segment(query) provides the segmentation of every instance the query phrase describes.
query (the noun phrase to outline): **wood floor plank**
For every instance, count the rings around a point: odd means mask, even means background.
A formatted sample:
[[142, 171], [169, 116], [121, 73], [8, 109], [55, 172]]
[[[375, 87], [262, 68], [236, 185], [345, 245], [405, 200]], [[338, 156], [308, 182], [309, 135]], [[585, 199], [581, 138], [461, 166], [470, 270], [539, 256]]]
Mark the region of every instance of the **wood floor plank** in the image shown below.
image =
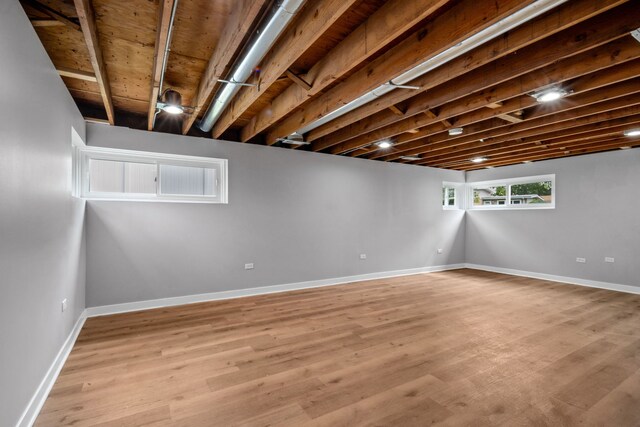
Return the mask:
[[476, 270], [464, 269], [213, 302], [206, 302], [88, 319], [38, 418], [37, 426], [304, 426], [421, 426], [425, 425], [520, 426], [640, 426], [640, 296]]

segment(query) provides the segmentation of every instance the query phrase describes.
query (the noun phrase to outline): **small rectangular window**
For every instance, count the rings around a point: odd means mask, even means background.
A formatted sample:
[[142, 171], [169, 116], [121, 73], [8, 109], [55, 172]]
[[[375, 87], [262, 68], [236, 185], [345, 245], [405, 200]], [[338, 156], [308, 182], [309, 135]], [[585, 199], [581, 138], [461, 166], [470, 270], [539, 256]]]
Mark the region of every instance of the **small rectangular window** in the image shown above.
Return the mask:
[[555, 208], [555, 175], [545, 175], [543, 176], [516, 178], [497, 181], [492, 181], [469, 183], [471, 201], [470, 205], [472, 209], [476, 208], [481, 209], [526, 209]]
[[487, 185], [485, 186], [481, 185], [472, 187], [473, 197], [473, 201], [472, 206], [502, 205], [506, 199], [506, 185]]
[[140, 152], [100, 148], [88, 148], [81, 151], [82, 160], [79, 164], [81, 179], [83, 197], [89, 199], [118, 200], [163, 201], [201, 202], [212, 203], [227, 203], [227, 160]]
[[464, 187], [464, 183], [457, 183], [443, 182], [442, 187], [442, 203], [443, 209], [449, 209], [453, 210], [457, 209], [461, 209], [461, 198], [460, 196]]

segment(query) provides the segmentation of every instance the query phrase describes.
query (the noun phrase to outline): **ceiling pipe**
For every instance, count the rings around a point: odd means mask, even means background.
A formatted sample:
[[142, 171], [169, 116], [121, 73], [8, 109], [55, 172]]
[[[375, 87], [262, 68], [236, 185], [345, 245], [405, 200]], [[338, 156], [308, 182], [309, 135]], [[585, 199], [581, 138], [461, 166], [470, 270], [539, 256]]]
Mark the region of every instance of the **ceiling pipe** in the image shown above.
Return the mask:
[[[167, 35], [167, 41], [166, 39], [165, 49], [159, 84], [159, 97], [160, 99], [163, 93], [162, 89], [166, 70], [172, 37], [176, 12], [179, 0], [175, 0], [172, 7]], [[160, 110], [156, 104], [156, 111], [153, 117], [152, 121], [151, 130], [155, 125], [156, 117]], [[156, 103], [161, 100], [157, 99]]]
[[249, 49], [226, 80], [222, 88], [209, 106], [204, 116], [196, 125], [203, 131], [210, 132], [213, 127], [240, 88], [244, 85], [260, 62], [270, 49], [291, 20], [300, 9], [305, 0], [281, 0], [276, 5], [270, 17], [257, 33], [257, 37]]
[[297, 133], [304, 134], [368, 103], [383, 95], [399, 88], [414, 88], [405, 85], [414, 79], [450, 61], [538, 16], [568, 1], [569, 0], [538, 0], [475, 34], [429, 59], [388, 82], [350, 102], [340, 107], [319, 119], [297, 130]]

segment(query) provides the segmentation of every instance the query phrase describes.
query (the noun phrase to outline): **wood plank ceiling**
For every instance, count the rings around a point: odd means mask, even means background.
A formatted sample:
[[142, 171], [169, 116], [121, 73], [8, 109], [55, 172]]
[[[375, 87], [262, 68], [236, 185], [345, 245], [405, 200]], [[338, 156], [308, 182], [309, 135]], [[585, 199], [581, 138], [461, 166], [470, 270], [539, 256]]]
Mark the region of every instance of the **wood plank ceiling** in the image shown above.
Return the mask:
[[[623, 132], [640, 127], [640, 35], [632, 33], [640, 27], [640, 3], [636, 0], [570, 0], [448, 61], [440, 60], [434, 68], [406, 83], [414, 88], [398, 88], [319, 126], [308, 125], [429, 59], [444, 57], [461, 42], [543, 0], [307, 0], [247, 82], [255, 85], [241, 88], [207, 135], [195, 126], [222, 86], [216, 80], [227, 78], [273, 6], [270, 0], [139, 0], [20, 0], [44, 46], [85, 117], [137, 128], [209, 137], [376, 160], [464, 170], [498, 166], [640, 146], [640, 137], [626, 137]], [[176, 117], [161, 112], [153, 123], [157, 98], [168, 87], [179, 92], [192, 113]], [[552, 87], [566, 91], [566, 96], [553, 102], [540, 103], [531, 94]], [[306, 127], [305, 145], [289, 145], [280, 139]], [[173, 4], [177, 4], [173, 29], [169, 26]], [[162, 65], [166, 53], [167, 65], [162, 87]], [[379, 141], [391, 141], [391, 148], [379, 148]], [[451, 128], [462, 128], [462, 134], [450, 135]], [[486, 159], [480, 163], [470, 161], [480, 157]], [[173, 34], [167, 47], [167, 33]]]

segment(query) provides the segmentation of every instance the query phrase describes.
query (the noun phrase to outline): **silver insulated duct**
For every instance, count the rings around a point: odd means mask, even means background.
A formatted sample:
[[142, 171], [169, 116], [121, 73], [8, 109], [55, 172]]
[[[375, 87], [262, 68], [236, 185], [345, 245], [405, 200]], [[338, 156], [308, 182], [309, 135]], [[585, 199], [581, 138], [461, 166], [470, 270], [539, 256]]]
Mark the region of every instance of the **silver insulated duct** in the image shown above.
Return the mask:
[[270, 17], [257, 33], [259, 34], [249, 49], [235, 67], [231, 74], [227, 77], [227, 81], [211, 103], [204, 116], [196, 125], [203, 131], [210, 132], [214, 125], [240, 88], [242, 84], [246, 82], [260, 62], [295, 15], [300, 9], [305, 0], [282, 0], [277, 3]]

